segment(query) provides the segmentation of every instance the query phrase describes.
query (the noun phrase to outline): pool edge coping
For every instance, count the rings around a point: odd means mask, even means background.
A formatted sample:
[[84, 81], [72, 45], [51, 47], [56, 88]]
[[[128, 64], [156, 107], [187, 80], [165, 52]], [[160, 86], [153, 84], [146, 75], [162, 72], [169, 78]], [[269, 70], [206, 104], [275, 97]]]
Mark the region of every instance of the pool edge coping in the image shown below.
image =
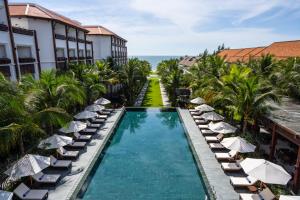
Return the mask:
[[208, 180], [203, 167], [200, 160], [199, 159], [191, 139], [185, 124], [179, 111], [179, 108], [176, 108], [176, 110], [180, 119], [180, 120], [182, 124], [183, 129], [184, 127], [184, 132], [186, 136], [187, 140], [189, 144], [189, 146], [192, 151], [193, 156], [197, 164], [198, 169], [200, 172], [203, 180], [205, 184], [206, 190], [207, 188], [208, 195], [211, 200], [216, 199], [216, 198], [213, 191], [212, 187]]

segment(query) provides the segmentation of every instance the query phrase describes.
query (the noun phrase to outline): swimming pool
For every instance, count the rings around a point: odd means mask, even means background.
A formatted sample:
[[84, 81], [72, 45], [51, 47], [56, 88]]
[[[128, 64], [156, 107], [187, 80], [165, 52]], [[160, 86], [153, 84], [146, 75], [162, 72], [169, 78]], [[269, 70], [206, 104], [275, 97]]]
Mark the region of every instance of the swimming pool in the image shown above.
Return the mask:
[[84, 200], [105, 199], [103, 200], [116, 199], [130, 200], [137, 199], [194, 199], [205, 200], [207, 195], [206, 188], [199, 173], [191, 152], [182, 126], [179, 119], [178, 113], [174, 110], [163, 111], [159, 109], [140, 109], [138, 110], [127, 110], [123, 117], [104, 155], [95, 166], [92, 172], [78, 198]]

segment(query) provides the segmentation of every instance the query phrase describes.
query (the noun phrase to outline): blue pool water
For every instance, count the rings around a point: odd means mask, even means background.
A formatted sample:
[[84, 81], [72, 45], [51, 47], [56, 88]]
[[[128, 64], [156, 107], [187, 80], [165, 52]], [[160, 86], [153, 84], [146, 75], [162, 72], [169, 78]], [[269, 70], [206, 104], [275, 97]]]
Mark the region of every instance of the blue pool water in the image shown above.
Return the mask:
[[206, 199], [206, 190], [199, 173], [191, 152], [182, 126], [176, 111], [161, 112], [159, 109], [149, 109], [145, 111], [127, 111], [119, 125], [105, 154], [101, 161], [96, 165], [88, 183], [85, 193], [81, 195], [80, 199], [89, 200], [101, 199], [102, 200], [115, 200], [119, 199], [126, 200], [144, 200], [175, 199], [203, 200]]

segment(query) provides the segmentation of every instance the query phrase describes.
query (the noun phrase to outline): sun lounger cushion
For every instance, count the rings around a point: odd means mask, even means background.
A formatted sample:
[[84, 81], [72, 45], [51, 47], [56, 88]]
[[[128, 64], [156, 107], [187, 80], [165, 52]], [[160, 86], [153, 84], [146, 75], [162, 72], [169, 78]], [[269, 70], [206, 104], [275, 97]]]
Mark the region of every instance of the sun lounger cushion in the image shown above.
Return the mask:
[[208, 124], [208, 121], [207, 121], [203, 119], [196, 119], [195, 122], [197, 125], [204, 124]]
[[229, 151], [231, 152], [225, 153], [215, 153], [215, 157], [219, 160], [226, 159], [234, 159], [234, 158], [237, 154], [237, 152], [233, 150]]
[[235, 162], [233, 163], [232, 163], [225, 162], [221, 163], [221, 166], [224, 171], [238, 171], [242, 169], [240, 165], [239, 164]]
[[199, 130], [200, 129], [204, 129], [208, 130], [209, 129], [208, 125], [198, 125]]
[[18, 198], [26, 200], [42, 200], [47, 199], [48, 195], [48, 190], [32, 190], [25, 185], [26, 184], [21, 183], [14, 191], [14, 193]]
[[91, 123], [104, 123], [105, 121], [105, 119], [93, 119], [92, 118]]
[[80, 132], [80, 133], [85, 134], [95, 134], [97, 131], [97, 129], [93, 128], [87, 128], [81, 131]]
[[258, 194], [248, 193], [240, 193], [239, 195], [241, 200], [262, 200]]
[[50, 165], [51, 167], [60, 168], [71, 168], [72, 164], [72, 161], [68, 160], [59, 160], [55, 158], [55, 157], [51, 155], [50, 158]]
[[207, 142], [220, 142], [223, 138], [224, 135], [223, 134], [219, 134], [216, 136], [206, 136], [205, 139]]
[[240, 194], [240, 198], [243, 200], [272, 200], [276, 198], [276, 197], [269, 188], [266, 188], [264, 189], [260, 192], [258, 194], [254, 194], [242, 193]]
[[106, 115], [99, 115], [98, 114], [97, 119], [107, 119], [109, 117]]
[[79, 151], [69, 151], [65, 150], [62, 146], [61, 148], [57, 149], [57, 151], [62, 157], [73, 158], [77, 158], [79, 155]]
[[202, 129], [201, 132], [203, 135], [209, 135], [216, 134], [216, 133], [210, 130], [204, 129]]
[[74, 142], [66, 146], [66, 147], [71, 148], [79, 148], [80, 149], [85, 147], [87, 143], [85, 142], [80, 142], [76, 141], [78, 142]]
[[225, 148], [222, 144], [218, 143], [209, 143], [209, 147], [212, 149], [224, 149]]
[[39, 173], [32, 176], [35, 181], [39, 183], [50, 184], [56, 184], [59, 180], [61, 176], [60, 174], [45, 174], [42, 172]]
[[90, 141], [92, 136], [90, 135], [82, 135], [76, 132], [77, 133], [74, 133], [75, 140], [80, 141]]
[[230, 177], [230, 181], [233, 186], [241, 187], [244, 186], [250, 186], [256, 183], [257, 181], [257, 179], [249, 176], [247, 177]]
[[203, 119], [201, 116], [195, 115], [193, 116], [194, 120], [197, 119]]

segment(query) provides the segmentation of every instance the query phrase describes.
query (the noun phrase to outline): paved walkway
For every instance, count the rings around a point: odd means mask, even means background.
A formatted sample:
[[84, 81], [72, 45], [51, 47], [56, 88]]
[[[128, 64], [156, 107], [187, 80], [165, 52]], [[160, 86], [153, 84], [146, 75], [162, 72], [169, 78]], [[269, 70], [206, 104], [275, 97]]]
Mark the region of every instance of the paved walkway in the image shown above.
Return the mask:
[[135, 107], [140, 107], [142, 105], [145, 95], [147, 91], [147, 89], [149, 85], [149, 80], [147, 80], [142, 89], [136, 100], [134, 104]]
[[72, 163], [73, 167], [72, 166], [72, 171], [79, 169], [83, 169], [82, 172], [75, 175], [69, 176], [64, 177], [61, 182], [59, 186], [57, 186], [55, 190], [50, 190], [48, 200], [63, 200], [76, 199], [77, 195], [84, 183], [97, 159], [101, 153], [106, 143], [109, 139], [114, 130], [117, 125], [123, 114], [125, 109], [123, 108], [118, 110], [112, 115], [108, 118], [106, 123], [103, 128], [98, 131], [98, 134], [95, 139], [92, 140], [89, 146], [87, 146], [87, 151], [81, 154], [78, 160]]
[[238, 200], [239, 196], [230, 183], [230, 179], [223, 171], [220, 165], [216, 159], [214, 153], [210, 149], [205, 140], [205, 139], [196, 125], [193, 119], [188, 110], [178, 108], [178, 112], [183, 124], [189, 142], [200, 170], [205, 176], [203, 177], [204, 181], [210, 185], [210, 190], [218, 200]]
[[169, 99], [166, 91], [162, 83], [161, 84], [161, 80], [159, 80], [160, 88], [162, 99], [162, 100], [164, 107], [170, 107], [171, 105], [169, 101]]

